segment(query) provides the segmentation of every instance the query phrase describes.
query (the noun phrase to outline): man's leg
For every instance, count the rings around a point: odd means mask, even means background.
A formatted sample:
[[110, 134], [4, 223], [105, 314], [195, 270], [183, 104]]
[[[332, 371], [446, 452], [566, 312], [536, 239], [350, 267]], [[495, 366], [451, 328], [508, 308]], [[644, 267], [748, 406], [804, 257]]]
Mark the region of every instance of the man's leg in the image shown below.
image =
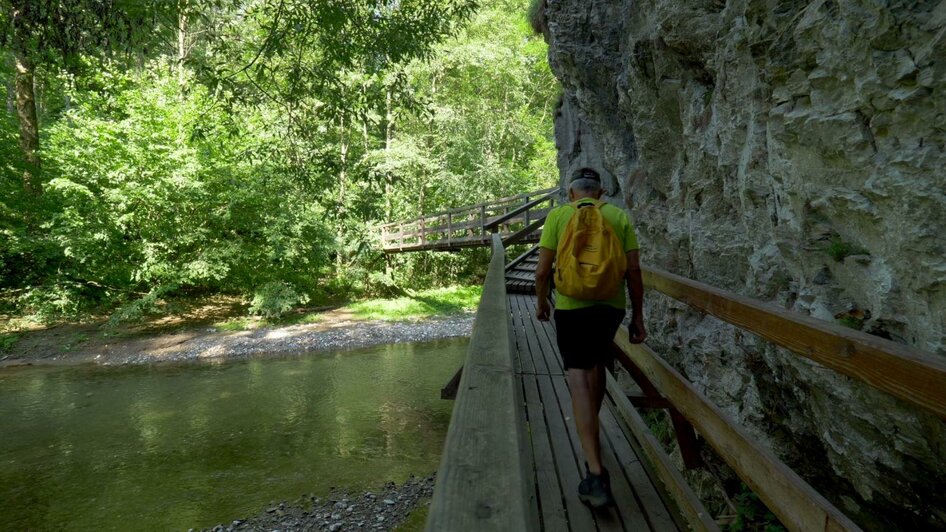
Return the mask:
[[577, 429], [584, 453], [587, 459], [589, 471], [593, 474], [600, 474], [602, 470], [598, 413], [602, 402], [604, 389], [603, 373], [604, 367], [600, 365], [588, 370], [568, 368], [568, 379], [573, 405], [573, 413]]

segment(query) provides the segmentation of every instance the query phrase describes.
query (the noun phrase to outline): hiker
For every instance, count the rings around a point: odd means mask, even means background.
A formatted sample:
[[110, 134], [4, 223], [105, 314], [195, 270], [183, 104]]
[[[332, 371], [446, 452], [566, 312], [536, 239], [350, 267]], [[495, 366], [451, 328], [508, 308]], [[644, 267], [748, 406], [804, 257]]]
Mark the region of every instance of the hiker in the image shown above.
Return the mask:
[[573, 175], [568, 188], [570, 203], [558, 206], [549, 212], [541, 235], [539, 260], [536, 273], [537, 319], [548, 322], [551, 313], [549, 295], [553, 261], [557, 261], [555, 275], [555, 304], [554, 319], [558, 345], [567, 374], [575, 421], [586, 460], [586, 475], [578, 487], [580, 501], [595, 508], [613, 504], [608, 471], [602, 466], [598, 417], [606, 387], [605, 368], [613, 362], [612, 341], [626, 314], [625, 282], [631, 294], [632, 318], [630, 328], [630, 342], [639, 344], [646, 339], [642, 308], [643, 287], [636, 234], [624, 210], [599, 200], [603, 192], [599, 173], [591, 168], [581, 168]]

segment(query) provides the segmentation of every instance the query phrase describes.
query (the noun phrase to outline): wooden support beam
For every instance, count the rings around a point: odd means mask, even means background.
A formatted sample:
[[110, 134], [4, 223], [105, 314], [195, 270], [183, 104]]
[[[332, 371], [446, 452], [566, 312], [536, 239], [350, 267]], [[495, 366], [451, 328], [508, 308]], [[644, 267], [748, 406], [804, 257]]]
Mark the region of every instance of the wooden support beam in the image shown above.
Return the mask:
[[[658, 408], [668, 408], [674, 430], [674, 434], [681, 452], [681, 456], [687, 469], [694, 469], [702, 466], [703, 462], [699, 452], [699, 447], [693, 426], [687, 421], [667, 399], [663, 397], [646, 375], [624, 352], [617, 344], [612, 344], [612, 349], [614, 349], [615, 357], [628, 372], [643, 392], [645, 404], [664, 405]], [[640, 406], [631, 400], [635, 407]]]
[[629, 342], [627, 328], [622, 326], [614, 339], [627, 357], [634, 362], [661, 393], [670, 400], [703, 437], [790, 530], [807, 532], [821, 531], [861, 530], [860, 528], [783, 463], [769, 450], [756, 442], [676, 371], [644, 344], [635, 345]]
[[839, 325], [796, 313], [653, 268], [645, 267], [642, 272], [645, 285], [741, 328], [748, 330], [836, 371], [857, 379], [946, 419], [946, 357], [939, 356]]
[[455, 400], [462, 375], [463, 368], [462, 364], [455, 374], [441, 390], [441, 399], [448, 400]]
[[641, 394], [631, 393], [626, 395], [627, 398], [635, 408], [642, 409], [667, 409], [672, 408], [672, 404], [663, 397], [655, 398]]

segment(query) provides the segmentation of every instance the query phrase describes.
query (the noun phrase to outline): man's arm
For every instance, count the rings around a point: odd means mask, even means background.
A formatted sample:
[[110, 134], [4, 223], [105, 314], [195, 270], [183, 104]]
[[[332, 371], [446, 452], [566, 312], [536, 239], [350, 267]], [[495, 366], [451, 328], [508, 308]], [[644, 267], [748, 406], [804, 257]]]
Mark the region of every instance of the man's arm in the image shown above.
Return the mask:
[[536, 290], [538, 302], [536, 312], [537, 319], [541, 321], [548, 321], [550, 316], [551, 310], [549, 302], [550, 281], [552, 272], [552, 266], [556, 255], [556, 251], [548, 248], [540, 247], [539, 258], [536, 271]]
[[625, 276], [627, 286], [630, 293], [632, 309], [632, 317], [630, 335], [630, 342], [636, 344], [642, 343], [646, 339], [647, 335], [644, 325], [643, 318], [643, 286], [639, 256], [639, 250], [633, 250], [626, 253], [627, 263], [627, 270]]

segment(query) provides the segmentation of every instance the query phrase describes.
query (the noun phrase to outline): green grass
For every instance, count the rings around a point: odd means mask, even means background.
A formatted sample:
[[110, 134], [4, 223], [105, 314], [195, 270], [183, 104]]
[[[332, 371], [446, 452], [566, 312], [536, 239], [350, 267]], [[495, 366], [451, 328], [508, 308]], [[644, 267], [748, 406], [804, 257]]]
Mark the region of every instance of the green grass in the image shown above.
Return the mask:
[[226, 331], [230, 332], [241, 331], [249, 329], [251, 324], [256, 320], [246, 317], [240, 317], [238, 318], [233, 318], [225, 321], [214, 323], [214, 327], [219, 331]]
[[8, 334], [0, 334], [0, 354], [6, 353], [12, 349], [19, 340], [19, 335], [14, 333]]
[[400, 320], [419, 319], [439, 315], [454, 314], [462, 312], [475, 310], [478, 305], [482, 290], [481, 286], [456, 286], [415, 292], [405, 296], [393, 299], [375, 299], [354, 303], [344, 308], [360, 319], [383, 320]]
[[[482, 286], [455, 286], [451, 287], [410, 292], [406, 296], [390, 299], [373, 299], [352, 303], [339, 309], [342, 313], [349, 312], [356, 318], [362, 320], [385, 320], [389, 321], [422, 319], [434, 316], [448, 315], [475, 310], [478, 306], [482, 290]], [[237, 332], [259, 327], [296, 325], [318, 323], [324, 320], [324, 311], [292, 311], [280, 318], [238, 317], [214, 323], [213, 326], [219, 331]]]
[[861, 319], [851, 316], [844, 316], [836, 320], [838, 323], [846, 327], [856, 330], [862, 330], [864, 326], [865, 320]]
[[839, 262], [843, 261], [847, 256], [855, 255], [868, 254], [866, 250], [862, 248], [844, 241], [835, 236], [825, 249], [826, 252], [834, 261]]
[[429, 511], [430, 498], [419, 501], [418, 506], [405, 518], [407, 519], [394, 529], [395, 532], [420, 532], [424, 530]]

